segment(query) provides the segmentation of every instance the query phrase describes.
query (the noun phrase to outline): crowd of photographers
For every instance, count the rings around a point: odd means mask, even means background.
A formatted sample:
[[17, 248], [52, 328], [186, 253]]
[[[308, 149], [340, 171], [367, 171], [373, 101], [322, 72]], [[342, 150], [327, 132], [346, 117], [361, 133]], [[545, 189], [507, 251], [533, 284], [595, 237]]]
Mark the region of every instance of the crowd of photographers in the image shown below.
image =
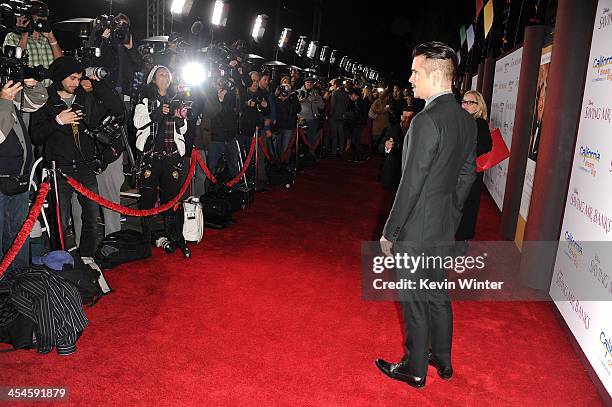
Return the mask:
[[[64, 54], [48, 22], [49, 10], [41, 0], [31, 0], [29, 16], [18, 16], [14, 31], [6, 35], [3, 50], [12, 49], [22, 62], [21, 78], [2, 77], [0, 100], [0, 258], [7, 251], [27, 216], [29, 176], [36, 154], [41, 155], [48, 166], [53, 161], [59, 170], [108, 200], [119, 203], [126, 167], [135, 175], [140, 194], [139, 209], [148, 209], [167, 202], [177, 195], [185, 178], [192, 149], [197, 149], [220, 181], [227, 181], [237, 176], [245, 163], [254, 135], [259, 136], [268, 155], [291, 173], [322, 158], [365, 162], [373, 150], [390, 154], [395, 151], [416, 108], [409, 89], [368, 86], [362, 78], [330, 80], [303, 74], [294, 68], [286, 77], [279, 71], [258, 68], [248, 60], [245, 43], [240, 41], [229, 47], [221, 44], [208, 47], [205, 55], [188, 48], [181, 34], [172, 34], [162, 52], [151, 53], [148, 46], [136, 47], [127, 15], [97, 17], [87, 44], [69, 56]], [[96, 231], [100, 209], [98, 204], [75, 192], [62, 176], [57, 178], [62, 228], [74, 227], [79, 255], [92, 258], [96, 249]], [[173, 210], [163, 213], [166, 238], [187, 257], [191, 255], [182, 235], [181, 213]], [[267, 183], [265, 155], [260, 153], [252, 161], [238, 187], [246, 189]], [[182, 68], [199, 55], [206, 67], [206, 80], [198, 86], [191, 86]], [[102, 209], [105, 236], [121, 229], [121, 216], [114, 211]], [[191, 194], [202, 195], [212, 186], [198, 166]], [[306, 141], [297, 153], [284, 154], [292, 148], [291, 141], [298, 130], [304, 133]], [[29, 265], [29, 247], [26, 243], [12, 267]], [[150, 218], [142, 218], [144, 236], [150, 241], [153, 227]], [[23, 72], [39, 66], [48, 69], [43, 74]]]

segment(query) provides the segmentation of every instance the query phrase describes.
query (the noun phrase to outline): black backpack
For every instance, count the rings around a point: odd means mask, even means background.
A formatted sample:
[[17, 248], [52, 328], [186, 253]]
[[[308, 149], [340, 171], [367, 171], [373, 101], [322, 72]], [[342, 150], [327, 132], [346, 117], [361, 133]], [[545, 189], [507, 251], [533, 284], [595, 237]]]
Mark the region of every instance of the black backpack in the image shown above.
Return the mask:
[[103, 269], [111, 269], [119, 265], [130, 262], [143, 259], [150, 257], [152, 253], [151, 244], [148, 240], [146, 240], [142, 233], [132, 230], [121, 230], [105, 237], [100, 244], [96, 252], [95, 257], [96, 263]]

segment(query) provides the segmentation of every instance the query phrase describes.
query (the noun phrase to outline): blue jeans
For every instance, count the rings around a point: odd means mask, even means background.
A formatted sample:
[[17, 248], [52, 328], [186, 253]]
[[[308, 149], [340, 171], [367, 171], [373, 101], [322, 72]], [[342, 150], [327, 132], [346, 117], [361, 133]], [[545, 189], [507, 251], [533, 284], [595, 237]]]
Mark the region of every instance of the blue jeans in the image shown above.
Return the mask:
[[[29, 211], [29, 206], [28, 202], [29, 192], [27, 191], [23, 193], [11, 196], [5, 195], [0, 192], [0, 258], [4, 257], [4, 255], [10, 248], [17, 235], [22, 228]], [[27, 267], [29, 264], [29, 236], [21, 249], [8, 269]]]

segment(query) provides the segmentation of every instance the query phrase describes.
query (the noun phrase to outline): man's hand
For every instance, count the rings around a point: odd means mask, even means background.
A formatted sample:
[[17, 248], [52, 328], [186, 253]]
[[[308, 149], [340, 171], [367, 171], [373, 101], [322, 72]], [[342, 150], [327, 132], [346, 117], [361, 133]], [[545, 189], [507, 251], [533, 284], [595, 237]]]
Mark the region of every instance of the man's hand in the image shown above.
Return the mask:
[[265, 131], [265, 134], [267, 138], [271, 138], [272, 136], [272, 131], [269, 129]]
[[267, 100], [265, 99], [263, 99], [261, 103], [261, 107], [263, 108], [267, 108], [268, 106]]
[[57, 115], [56, 120], [61, 123], [65, 125], [70, 124], [78, 124], [83, 117], [83, 113], [79, 110], [73, 111], [69, 107], [69, 109], [64, 110], [59, 114]]
[[49, 43], [56, 42], [58, 42], [57, 41], [52, 31], [48, 31], [50, 32], [41, 32], [41, 35], [46, 38], [49, 42]]
[[101, 36], [106, 39], [110, 39], [109, 38], [111, 34], [111, 30], [108, 28], [106, 28], [103, 32]]
[[227, 89], [221, 89], [217, 91], [218, 98], [220, 102], [224, 102], [223, 101], [227, 93]]
[[[21, 16], [16, 18], [16, 27], [23, 28], [24, 28], [27, 26], [28, 20], [26, 16]], [[28, 33], [23, 33], [26, 34]]]
[[17, 94], [23, 87], [20, 82], [15, 83], [14, 84], [12, 80], [9, 80], [3, 87], [0, 93], [0, 98], [3, 99], [7, 100], [14, 101]]
[[80, 83], [81, 87], [88, 93], [92, 92], [93, 90], [93, 86], [91, 80], [87, 79], [83, 79]]
[[380, 241], [381, 249], [384, 255], [390, 257], [392, 256], [391, 250], [393, 245], [391, 241], [387, 240], [384, 236], [381, 236]]
[[170, 108], [169, 104], [163, 104], [162, 107], [162, 114], [165, 115], [169, 114], [170, 110]]
[[132, 49], [133, 45], [133, 41], [132, 36], [130, 33], [129, 42], [126, 44], [124, 44], [125, 48], [128, 49]]

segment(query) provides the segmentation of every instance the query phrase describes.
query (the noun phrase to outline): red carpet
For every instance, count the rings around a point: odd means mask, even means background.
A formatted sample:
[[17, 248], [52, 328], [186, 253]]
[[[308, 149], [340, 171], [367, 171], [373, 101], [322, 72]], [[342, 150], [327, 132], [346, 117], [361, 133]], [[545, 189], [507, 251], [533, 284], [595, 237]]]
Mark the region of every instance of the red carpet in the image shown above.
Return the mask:
[[[360, 300], [359, 241], [379, 238], [380, 219], [386, 217], [386, 194], [376, 183], [377, 163], [372, 160], [362, 166], [341, 162], [322, 161], [316, 168], [300, 175], [291, 190], [277, 189], [256, 195], [256, 204], [238, 215], [239, 224], [223, 231], [206, 230], [205, 242], [194, 248], [194, 259], [185, 262], [178, 252], [170, 256], [156, 250], [153, 258], [108, 272], [106, 276], [116, 291], [86, 311], [92, 322], [78, 343], [78, 353], [67, 357], [23, 351], [0, 355], [1, 386], [68, 386], [72, 405], [212, 406], [464, 406], [468, 405], [523, 406], [596, 406], [602, 404], [548, 303], [455, 302], [454, 379], [445, 383], [430, 369], [426, 388], [419, 391], [384, 377], [372, 363], [377, 356], [394, 360], [401, 356], [402, 332], [396, 304]], [[479, 239], [497, 239], [499, 215], [489, 196], [484, 194], [479, 229]]]

